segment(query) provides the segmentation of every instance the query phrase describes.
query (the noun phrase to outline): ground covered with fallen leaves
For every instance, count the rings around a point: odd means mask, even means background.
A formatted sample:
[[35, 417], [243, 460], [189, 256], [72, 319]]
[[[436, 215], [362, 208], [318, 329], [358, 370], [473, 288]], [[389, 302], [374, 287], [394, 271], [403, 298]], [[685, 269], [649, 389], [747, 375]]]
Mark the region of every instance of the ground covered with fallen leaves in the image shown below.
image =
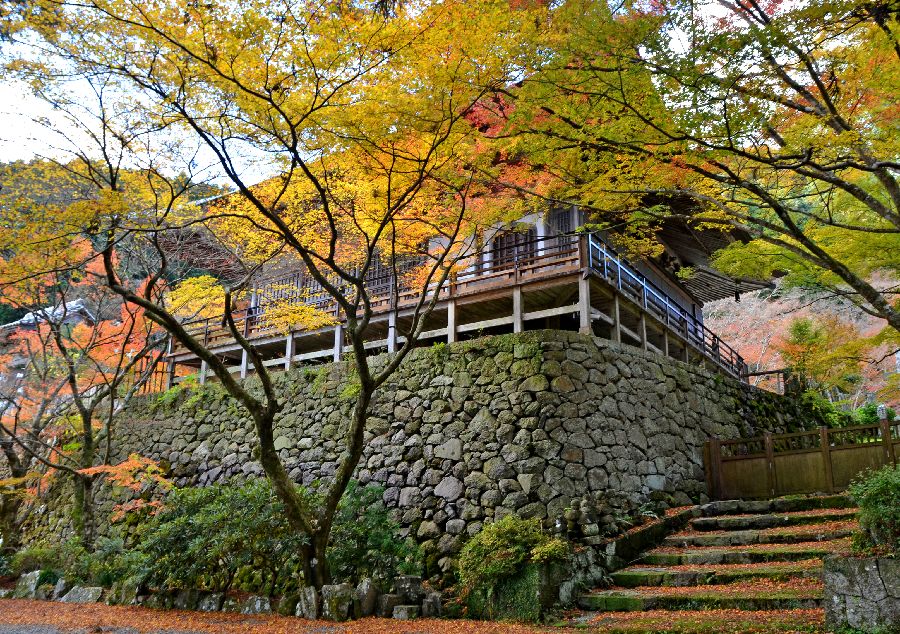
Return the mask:
[[737, 610], [623, 613], [601, 614], [576, 624], [566, 618], [565, 626], [536, 626], [463, 620], [445, 620], [425, 619], [406, 622], [371, 618], [343, 624], [277, 616], [154, 610], [137, 607], [65, 604], [26, 600], [0, 600], [0, 633], [46, 634], [69, 633], [148, 634], [152, 633], [187, 634], [535, 634], [588, 632], [632, 634], [646, 633], [697, 634], [764, 634], [787, 633], [819, 634], [824, 632], [822, 610], [789, 610], [774, 612], [744, 612]]
[[183, 611], [161, 611], [138, 607], [109, 606], [102, 604], [69, 604], [24, 600], [0, 600], [0, 625], [44, 625], [54, 627], [62, 631], [105, 632], [117, 627], [138, 634], [169, 631], [182, 634], [433, 634], [533, 634], [561, 630], [554, 628], [460, 620], [437, 620], [425, 619], [406, 622], [371, 618], [343, 624], [269, 615], [246, 615], [227, 613], [207, 613]]

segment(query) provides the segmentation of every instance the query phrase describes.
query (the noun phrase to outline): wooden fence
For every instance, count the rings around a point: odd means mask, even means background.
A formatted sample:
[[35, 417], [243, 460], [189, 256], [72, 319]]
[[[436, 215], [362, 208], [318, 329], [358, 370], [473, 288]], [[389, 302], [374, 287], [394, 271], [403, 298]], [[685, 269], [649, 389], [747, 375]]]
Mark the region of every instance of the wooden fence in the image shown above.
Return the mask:
[[900, 421], [882, 423], [831, 429], [823, 427], [813, 431], [784, 434], [767, 433], [760, 437], [732, 440], [711, 439], [706, 443], [705, 456], [707, 488], [712, 499], [731, 499], [764, 498], [783, 495], [824, 492], [831, 493], [845, 489], [856, 476], [867, 469], [877, 469], [888, 464], [897, 464], [900, 457]]

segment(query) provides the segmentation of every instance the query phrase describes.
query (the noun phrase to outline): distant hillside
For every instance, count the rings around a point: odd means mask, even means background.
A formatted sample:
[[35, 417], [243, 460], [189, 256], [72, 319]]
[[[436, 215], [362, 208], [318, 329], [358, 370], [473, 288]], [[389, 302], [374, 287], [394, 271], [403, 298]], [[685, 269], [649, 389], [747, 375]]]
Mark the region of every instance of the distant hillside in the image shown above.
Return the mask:
[[[778, 350], [787, 336], [790, 323], [795, 319], [805, 317], [816, 319], [832, 318], [851, 328], [859, 338], [873, 337], [884, 328], [885, 322], [867, 314], [850, 303], [834, 297], [817, 296], [798, 289], [778, 288], [741, 296], [740, 302], [723, 300], [707, 304], [704, 309], [705, 323], [728, 343], [736, 348], [750, 366], [751, 372], [784, 368], [786, 364]], [[896, 353], [896, 346], [882, 345], [867, 350], [860, 362], [862, 379], [848, 399], [852, 407], [863, 405], [870, 397], [896, 407], [900, 404], [900, 353]], [[770, 388], [766, 377], [751, 377], [751, 383]]]

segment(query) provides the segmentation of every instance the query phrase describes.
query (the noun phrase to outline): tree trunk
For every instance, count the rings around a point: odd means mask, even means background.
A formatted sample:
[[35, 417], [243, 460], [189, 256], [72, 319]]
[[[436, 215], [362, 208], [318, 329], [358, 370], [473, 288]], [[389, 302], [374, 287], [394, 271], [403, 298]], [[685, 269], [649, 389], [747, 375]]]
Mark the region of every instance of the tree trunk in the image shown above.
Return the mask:
[[18, 520], [18, 514], [22, 504], [22, 498], [18, 491], [8, 494], [4, 494], [0, 495], [0, 539], [2, 539], [2, 545], [0, 545], [0, 553], [9, 553], [15, 551], [21, 544], [20, 524]]
[[75, 504], [75, 527], [83, 547], [90, 552], [94, 550], [95, 534], [95, 522], [93, 502], [93, 479], [89, 476], [77, 475], [76, 479]]

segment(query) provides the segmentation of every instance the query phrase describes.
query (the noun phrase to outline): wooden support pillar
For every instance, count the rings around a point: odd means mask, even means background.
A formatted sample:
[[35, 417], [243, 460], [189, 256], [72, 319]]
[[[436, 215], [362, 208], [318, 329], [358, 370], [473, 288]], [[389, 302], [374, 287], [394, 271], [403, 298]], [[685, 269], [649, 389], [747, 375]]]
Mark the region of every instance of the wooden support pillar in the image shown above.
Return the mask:
[[668, 331], [664, 329], [663, 334], [663, 351], [665, 356], [669, 358], [669, 342]]
[[388, 320], [387, 349], [388, 353], [394, 353], [397, 349], [397, 317], [396, 312], [393, 310], [389, 313]]
[[200, 385], [204, 385], [206, 383], [208, 371], [208, 364], [204, 359], [201, 363], [199, 374], [199, 381]]
[[448, 300], [447, 309], [447, 343], [454, 343], [456, 340], [456, 305], [455, 300]]
[[246, 378], [248, 373], [249, 357], [248, 353], [246, 349], [242, 349], [242, 353], [240, 369], [240, 378]]
[[339, 323], [335, 325], [334, 334], [333, 361], [338, 362], [340, 361], [343, 347], [343, 325]]
[[617, 343], [621, 343], [622, 340], [621, 335], [621, 314], [620, 310], [619, 297], [617, 293], [614, 293], [613, 298], [613, 317], [614, 321], [613, 332], [613, 340]]
[[641, 345], [643, 350], [647, 351], [648, 349], [647, 327], [646, 320], [646, 314], [642, 311], [640, 314], [639, 329], [639, 333], [641, 340]]
[[294, 354], [294, 337], [293, 332], [289, 332], [286, 337], [285, 346], [284, 371], [288, 371], [290, 368], [292, 363], [292, 359]]
[[524, 331], [523, 308], [523, 301], [522, 290], [520, 286], [516, 286], [513, 289], [512, 301], [513, 299], [513, 329], [514, 333], [520, 333]]
[[175, 370], [175, 362], [172, 360], [168, 361], [166, 386], [168, 390], [174, 386]]
[[590, 280], [583, 273], [578, 282], [579, 329], [579, 332], [583, 334], [592, 334], [591, 321], [590, 286]]

